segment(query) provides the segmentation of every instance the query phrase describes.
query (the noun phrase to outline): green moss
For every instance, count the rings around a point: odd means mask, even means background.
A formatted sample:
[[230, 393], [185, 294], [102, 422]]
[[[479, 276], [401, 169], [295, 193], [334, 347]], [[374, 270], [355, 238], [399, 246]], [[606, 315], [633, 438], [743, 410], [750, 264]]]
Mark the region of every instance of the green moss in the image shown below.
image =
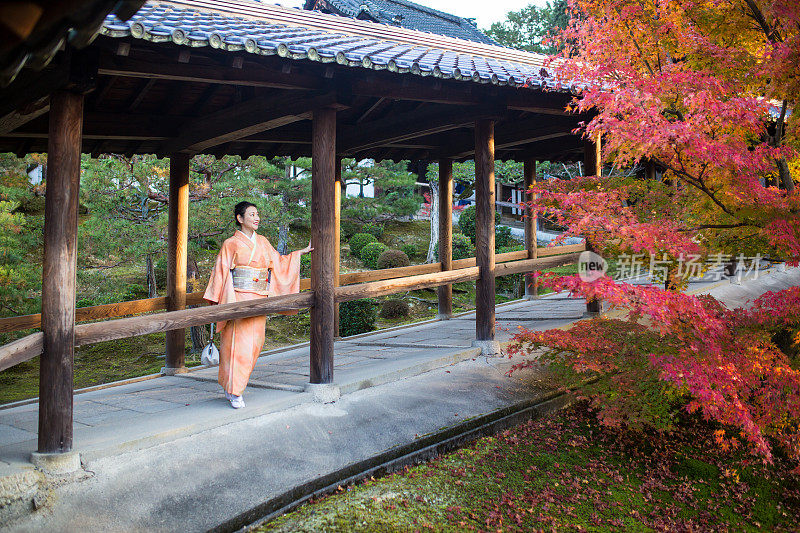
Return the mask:
[[[491, 438], [485, 438], [431, 462], [380, 479], [345, 488], [267, 524], [258, 531], [443, 531], [492, 530], [525, 531], [533, 530], [648, 531], [655, 529], [796, 530], [799, 505], [797, 484], [775, 476], [775, 470], [759, 464], [742, 470], [743, 482], [720, 478], [719, 462], [736, 460], [701, 442], [690, 427], [671, 437], [614, 432], [601, 428], [583, 410], [572, 409], [537, 422], [524, 424]], [[651, 441], [646, 452], [636, 444]], [[682, 470], [688, 475], [670, 474]]]
[[676, 473], [680, 476], [687, 476], [693, 479], [717, 480], [719, 477], [719, 468], [714, 465], [705, 462], [692, 457], [685, 456], [680, 458], [676, 468]]

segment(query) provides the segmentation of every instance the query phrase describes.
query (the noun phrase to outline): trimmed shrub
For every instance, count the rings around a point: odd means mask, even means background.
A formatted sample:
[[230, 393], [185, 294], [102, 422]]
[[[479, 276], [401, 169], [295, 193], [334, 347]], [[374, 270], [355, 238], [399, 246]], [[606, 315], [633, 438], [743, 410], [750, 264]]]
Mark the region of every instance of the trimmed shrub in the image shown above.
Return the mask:
[[[475, 230], [476, 222], [476, 208], [474, 205], [466, 208], [462, 211], [458, 221], [458, 226], [463, 234], [470, 238], [471, 241], [474, 245], [476, 238], [476, 234]], [[500, 214], [495, 210], [495, 226], [500, 223]]]
[[410, 308], [408, 303], [402, 300], [396, 299], [389, 299], [382, 302], [379, 314], [380, 317], [386, 319], [404, 318], [410, 315]]
[[386, 245], [378, 242], [372, 242], [363, 247], [360, 253], [360, 257], [366, 267], [373, 269], [378, 269], [378, 260], [383, 252], [387, 249]]
[[454, 233], [452, 237], [452, 244], [453, 248], [452, 253], [452, 257], [454, 260], [459, 259], [463, 259], [473, 257], [475, 253], [475, 250], [470, 238], [465, 235], [458, 233]]
[[403, 244], [400, 249], [410, 258], [417, 256], [419, 252], [419, 248], [413, 244]]
[[349, 242], [350, 247], [351, 255], [359, 257], [362, 250], [365, 246], [371, 243], [377, 242], [377, 238], [370, 234], [366, 233], [358, 233], [353, 235]]
[[373, 299], [361, 299], [352, 301], [344, 302], [340, 303], [340, 335], [344, 337], [372, 331], [376, 329], [376, 301]]
[[376, 239], [380, 239], [383, 235], [384, 231], [384, 224], [369, 223], [365, 223], [362, 227], [360, 231], [366, 233], [373, 235]]
[[515, 242], [512, 236], [511, 228], [506, 226], [495, 226], [495, 248], [501, 248], [511, 246]]
[[396, 268], [411, 265], [408, 256], [403, 251], [394, 249], [387, 249], [379, 257], [377, 263], [377, 268], [379, 269]]

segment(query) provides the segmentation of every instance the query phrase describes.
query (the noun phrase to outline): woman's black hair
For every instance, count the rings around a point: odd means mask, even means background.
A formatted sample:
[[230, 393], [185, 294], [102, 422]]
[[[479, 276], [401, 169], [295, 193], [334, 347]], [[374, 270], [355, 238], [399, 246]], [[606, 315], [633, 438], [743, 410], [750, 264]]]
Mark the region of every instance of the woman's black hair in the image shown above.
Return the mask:
[[241, 224], [238, 220], [238, 216], [244, 217], [246, 210], [250, 207], [256, 207], [255, 204], [245, 201], [237, 203], [234, 209], [234, 221], [237, 226], [241, 228]]

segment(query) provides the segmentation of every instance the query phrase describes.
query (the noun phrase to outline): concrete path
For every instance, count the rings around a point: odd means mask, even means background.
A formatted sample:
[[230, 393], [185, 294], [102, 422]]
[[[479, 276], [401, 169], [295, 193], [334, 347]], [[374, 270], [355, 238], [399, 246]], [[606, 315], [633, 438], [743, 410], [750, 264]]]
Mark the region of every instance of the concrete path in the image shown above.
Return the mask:
[[[296, 487], [424, 436], [531, 398], [545, 398], [550, 392], [533, 372], [507, 377], [508, 358], [485, 358], [470, 346], [475, 333], [474, 313], [468, 313], [447, 321], [434, 321], [337, 341], [335, 348], [335, 380], [344, 394], [336, 404], [315, 404], [303, 387], [308, 379], [308, 346], [272, 352], [260, 358], [245, 396], [247, 408], [233, 411], [216, 383], [216, 368], [198, 369], [184, 376], [160, 377], [79, 394], [75, 398], [75, 446], [84, 462], [84, 480], [57, 485], [35, 473], [27, 458], [36, 446], [37, 404], [0, 409], [0, 508], [8, 503], [2, 495], [23, 494], [21, 505], [40, 509], [7, 526], [13, 531], [66, 530], [93, 528], [116, 531], [147, 530], [206, 530], [245, 514], [266, 500]], [[584, 301], [561, 294], [530, 301], [514, 302], [497, 307], [498, 340], [507, 340], [518, 326], [537, 330], [563, 326], [583, 316]], [[710, 292], [735, 306], [760, 293], [800, 284], [800, 268], [782, 272], [774, 271], [738, 286], [725, 282], [693, 284], [692, 290]]]

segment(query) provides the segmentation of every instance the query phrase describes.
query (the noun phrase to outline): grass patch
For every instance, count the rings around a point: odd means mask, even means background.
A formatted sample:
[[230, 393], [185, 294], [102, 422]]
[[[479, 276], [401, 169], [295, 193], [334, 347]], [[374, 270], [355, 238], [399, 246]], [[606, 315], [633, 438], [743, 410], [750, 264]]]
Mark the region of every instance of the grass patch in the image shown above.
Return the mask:
[[381, 479], [367, 481], [311, 503], [260, 528], [260, 532], [315, 531], [517, 531], [573, 529], [599, 531], [625, 530], [796, 531], [800, 525], [800, 491], [797, 478], [788, 475], [786, 465], [766, 466], [745, 456], [724, 453], [709, 440], [710, 430], [694, 417], [682, 420], [679, 431], [669, 436], [613, 431], [599, 426], [592, 414], [581, 405], [540, 420], [527, 422], [493, 437], [478, 440], [471, 445], [430, 462]]

